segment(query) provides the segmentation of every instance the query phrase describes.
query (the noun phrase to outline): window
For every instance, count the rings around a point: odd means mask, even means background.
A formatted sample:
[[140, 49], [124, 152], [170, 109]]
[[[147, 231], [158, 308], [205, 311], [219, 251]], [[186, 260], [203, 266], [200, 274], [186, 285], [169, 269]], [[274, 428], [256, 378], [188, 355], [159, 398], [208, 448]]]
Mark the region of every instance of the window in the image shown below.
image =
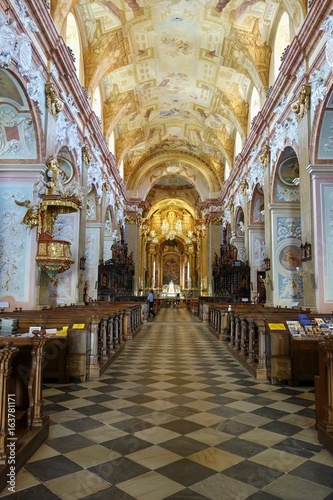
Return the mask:
[[250, 104], [250, 124], [252, 124], [252, 121], [260, 111], [260, 100], [258, 92], [256, 88], [257, 87], [254, 87], [252, 92]]
[[114, 130], [113, 130], [109, 137], [108, 144], [109, 149], [112, 154], [115, 155], [115, 141]]
[[230, 174], [230, 166], [228, 162], [225, 162], [224, 177], [225, 182], [228, 178]]
[[94, 92], [92, 102], [92, 108], [93, 110], [96, 114], [98, 118], [102, 119], [102, 108], [101, 95], [99, 87], [97, 87]]
[[281, 64], [281, 57], [283, 53], [286, 48], [290, 43], [290, 25], [288, 13], [284, 13], [281, 18], [277, 28], [276, 33], [274, 48], [274, 82], [277, 77], [279, 72], [279, 68]]
[[71, 13], [69, 13], [67, 18], [66, 33], [66, 45], [70, 47], [73, 52], [75, 60], [76, 73], [80, 81], [81, 58], [81, 54], [80, 39], [76, 21], [74, 15]]
[[241, 152], [242, 148], [242, 139], [238, 131], [236, 132], [235, 147], [235, 157]]

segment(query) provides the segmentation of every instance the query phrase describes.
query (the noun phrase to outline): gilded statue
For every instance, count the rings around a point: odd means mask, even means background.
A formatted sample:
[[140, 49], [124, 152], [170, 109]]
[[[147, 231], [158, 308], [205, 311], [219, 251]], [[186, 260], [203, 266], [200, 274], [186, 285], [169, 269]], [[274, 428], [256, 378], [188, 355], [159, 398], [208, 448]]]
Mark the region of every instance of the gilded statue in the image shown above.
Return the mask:
[[249, 185], [246, 179], [244, 179], [240, 186], [241, 190], [243, 194], [244, 195], [245, 195], [247, 190], [249, 187]]
[[49, 189], [51, 194], [54, 191], [62, 196], [64, 193], [64, 189], [62, 179], [63, 174], [60, 168], [57, 160], [55, 156], [50, 156], [46, 162], [48, 168], [47, 175], [50, 179], [49, 184]]
[[15, 200], [16, 204], [23, 207], [23, 206], [27, 208], [27, 210], [21, 222], [26, 225], [31, 229], [36, 226], [38, 225], [39, 219], [39, 212], [40, 204], [34, 204], [29, 200], [19, 201]]
[[62, 111], [64, 106], [64, 102], [60, 99], [54, 87], [54, 83], [46, 83], [45, 85], [46, 99], [46, 105], [48, 109], [55, 118], [56, 119], [58, 119], [58, 114]]
[[259, 161], [260, 161], [264, 168], [268, 167], [270, 162], [270, 147], [267, 143], [259, 157]]
[[87, 145], [83, 145], [82, 150], [82, 159], [85, 166], [89, 167], [90, 164], [92, 160], [92, 155], [90, 150]]
[[291, 104], [291, 108], [292, 110], [295, 114], [296, 115], [296, 119], [298, 122], [302, 119], [306, 112], [310, 107], [310, 102], [311, 86], [308, 84], [303, 84], [298, 99]]

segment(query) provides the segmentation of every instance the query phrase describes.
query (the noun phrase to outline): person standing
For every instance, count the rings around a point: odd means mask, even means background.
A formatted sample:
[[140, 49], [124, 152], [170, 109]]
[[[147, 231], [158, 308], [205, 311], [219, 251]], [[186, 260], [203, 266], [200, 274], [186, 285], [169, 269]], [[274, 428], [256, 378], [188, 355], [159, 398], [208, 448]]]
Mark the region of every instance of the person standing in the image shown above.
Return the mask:
[[154, 294], [153, 289], [151, 289], [147, 297], [148, 307], [148, 317], [155, 317], [155, 314], [153, 310], [154, 298]]

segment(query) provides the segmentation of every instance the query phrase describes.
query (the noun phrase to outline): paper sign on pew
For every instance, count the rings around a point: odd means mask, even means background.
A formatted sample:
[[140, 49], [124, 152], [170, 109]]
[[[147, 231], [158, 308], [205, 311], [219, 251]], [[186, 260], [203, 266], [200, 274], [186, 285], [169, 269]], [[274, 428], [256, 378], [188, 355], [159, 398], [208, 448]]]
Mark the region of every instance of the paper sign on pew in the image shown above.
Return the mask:
[[286, 330], [286, 328], [284, 324], [282, 323], [268, 323], [268, 326], [270, 330]]
[[41, 331], [41, 326], [30, 326], [29, 329], [29, 334], [33, 334], [34, 331]]
[[45, 334], [48, 336], [56, 335], [57, 331], [57, 328], [47, 328], [49, 329], [45, 329]]
[[56, 331], [56, 336], [67, 336], [67, 331], [69, 327], [70, 326], [63, 326], [62, 329]]

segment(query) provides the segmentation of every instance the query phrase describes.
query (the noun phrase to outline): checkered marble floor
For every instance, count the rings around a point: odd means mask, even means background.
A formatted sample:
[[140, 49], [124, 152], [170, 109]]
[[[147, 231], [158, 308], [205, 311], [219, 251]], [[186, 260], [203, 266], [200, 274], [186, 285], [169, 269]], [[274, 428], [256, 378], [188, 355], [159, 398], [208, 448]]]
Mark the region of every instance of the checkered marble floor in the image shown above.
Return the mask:
[[[123, 500], [200, 499], [225, 500], [274, 500], [333, 499], [333, 456], [319, 444], [314, 426], [314, 388], [310, 387], [273, 386], [268, 382], [256, 381], [231, 356], [222, 342], [217, 340], [201, 322], [183, 309], [162, 309], [154, 320], [145, 324], [137, 337], [127, 343], [123, 352], [100, 379], [64, 385], [48, 384], [44, 388], [45, 408], [51, 419], [50, 436], [18, 474], [14, 499], [68, 500], [77, 499]], [[9, 492], [4, 490], [0, 496], [5, 497]]]

